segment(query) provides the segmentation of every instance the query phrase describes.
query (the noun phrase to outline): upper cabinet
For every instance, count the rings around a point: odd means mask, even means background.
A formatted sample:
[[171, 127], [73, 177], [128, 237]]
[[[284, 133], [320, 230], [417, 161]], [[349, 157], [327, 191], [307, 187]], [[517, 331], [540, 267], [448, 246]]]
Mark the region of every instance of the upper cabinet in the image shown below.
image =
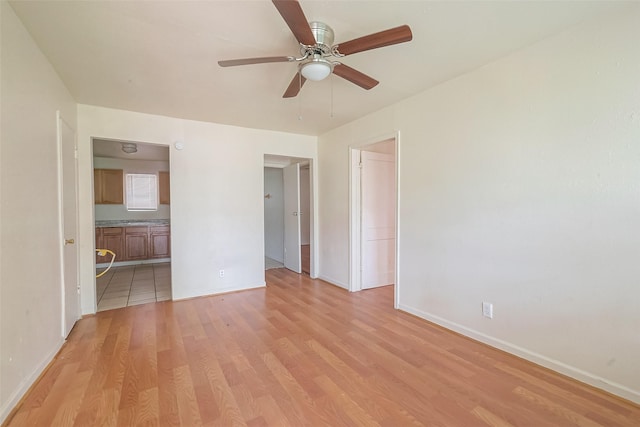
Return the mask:
[[94, 169], [94, 186], [95, 204], [124, 204], [123, 191], [123, 170], [119, 169]]
[[159, 174], [159, 200], [160, 204], [170, 204], [170, 177], [169, 172], [161, 171], [157, 174]]

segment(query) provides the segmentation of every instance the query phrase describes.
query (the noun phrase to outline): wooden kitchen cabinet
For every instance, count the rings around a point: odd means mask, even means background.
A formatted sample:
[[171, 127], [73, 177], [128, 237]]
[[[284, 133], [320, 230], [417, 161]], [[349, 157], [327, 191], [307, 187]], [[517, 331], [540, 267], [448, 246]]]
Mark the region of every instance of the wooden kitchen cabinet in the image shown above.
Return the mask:
[[124, 204], [123, 189], [123, 170], [115, 169], [94, 169], [94, 188], [95, 204]]
[[[96, 249], [108, 249], [112, 251], [116, 254], [115, 262], [130, 261], [137, 261], [151, 259], [170, 258], [171, 254], [170, 245], [170, 225], [154, 225], [148, 226], [111, 227], [96, 227]], [[103, 264], [111, 261], [111, 254], [101, 257], [96, 254], [96, 264]]]
[[127, 261], [149, 259], [149, 239], [148, 227], [125, 227], [125, 256]]
[[158, 173], [159, 177], [159, 204], [170, 204], [170, 177], [169, 172], [162, 171]]
[[[106, 227], [102, 228], [96, 228], [96, 249], [107, 249], [113, 251], [116, 255], [115, 261], [123, 261], [125, 257], [124, 244], [124, 231], [123, 227]], [[103, 257], [96, 255], [96, 263], [106, 263], [111, 261], [111, 255], [109, 254]]]
[[149, 226], [149, 242], [150, 258], [170, 258], [171, 254], [170, 249], [170, 226]]

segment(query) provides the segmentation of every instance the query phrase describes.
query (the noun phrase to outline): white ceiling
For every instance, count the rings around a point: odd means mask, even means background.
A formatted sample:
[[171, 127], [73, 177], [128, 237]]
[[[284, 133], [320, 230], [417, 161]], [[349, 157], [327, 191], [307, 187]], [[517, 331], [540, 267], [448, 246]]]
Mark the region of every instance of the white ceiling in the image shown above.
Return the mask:
[[169, 147], [167, 146], [142, 143], [136, 143], [137, 148], [137, 152], [133, 153], [126, 153], [122, 151], [122, 143], [131, 141], [120, 141], [100, 139], [93, 139], [93, 157], [116, 158], [130, 160], [141, 160], [162, 161], [169, 162]]
[[217, 60], [267, 56], [297, 55], [300, 48], [271, 1], [47, 1], [11, 1], [14, 9], [79, 103], [248, 127], [317, 135], [469, 71], [585, 20], [593, 19], [626, 5], [620, 2], [588, 1], [330, 1], [300, 0], [308, 20], [321, 20], [334, 28], [336, 43], [404, 24], [410, 25], [414, 34], [411, 42], [355, 54], [344, 58], [344, 63], [380, 81], [378, 86], [368, 92], [336, 76], [320, 82], [307, 82], [297, 98], [283, 99], [282, 95], [297, 70], [295, 63], [274, 63], [222, 68], [217, 65]]

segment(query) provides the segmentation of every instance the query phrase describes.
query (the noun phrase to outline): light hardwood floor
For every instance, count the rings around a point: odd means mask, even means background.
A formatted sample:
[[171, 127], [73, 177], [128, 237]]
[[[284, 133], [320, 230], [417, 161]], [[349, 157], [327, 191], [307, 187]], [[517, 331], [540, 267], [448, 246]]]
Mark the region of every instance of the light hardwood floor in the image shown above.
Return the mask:
[[310, 245], [301, 245], [301, 268], [302, 272], [308, 275], [310, 275]]
[[640, 426], [640, 407], [446, 330], [392, 308], [393, 287], [385, 287], [354, 293], [281, 269], [267, 271], [267, 288], [175, 302], [161, 302], [102, 312], [79, 321], [69, 339], [48, 370], [20, 404], [8, 426], [184, 425], [313, 426], [403, 426], [407, 425], [456, 426]]

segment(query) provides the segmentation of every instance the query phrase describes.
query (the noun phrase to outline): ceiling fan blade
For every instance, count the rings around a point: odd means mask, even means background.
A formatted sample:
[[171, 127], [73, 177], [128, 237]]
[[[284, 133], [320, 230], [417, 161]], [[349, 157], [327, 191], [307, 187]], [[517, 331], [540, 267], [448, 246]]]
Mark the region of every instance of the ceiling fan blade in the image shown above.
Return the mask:
[[406, 25], [401, 26], [379, 32], [348, 41], [337, 45], [338, 52], [344, 55], [348, 55], [364, 51], [400, 43], [407, 42], [412, 40], [412, 33], [410, 27]]
[[298, 1], [294, 0], [272, 0], [274, 4], [296, 38], [298, 42], [307, 45], [314, 45], [316, 41], [306, 18]]
[[367, 90], [371, 89], [380, 83], [376, 80], [363, 73], [343, 64], [336, 64], [333, 69], [333, 73]]
[[297, 96], [301, 88], [304, 84], [306, 82], [306, 78], [299, 73], [297, 73], [292, 80], [290, 84], [283, 95], [283, 98], [289, 98]]
[[279, 56], [275, 57], [249, 58], [242, 59], [226, 60], [218, 61], [219, 66], [224, 67], [238, 66], [242, 65], [257, 64], [265, 63], [284, 62], [288, 62], [295, 61], [295, 58], [290, 56]]

